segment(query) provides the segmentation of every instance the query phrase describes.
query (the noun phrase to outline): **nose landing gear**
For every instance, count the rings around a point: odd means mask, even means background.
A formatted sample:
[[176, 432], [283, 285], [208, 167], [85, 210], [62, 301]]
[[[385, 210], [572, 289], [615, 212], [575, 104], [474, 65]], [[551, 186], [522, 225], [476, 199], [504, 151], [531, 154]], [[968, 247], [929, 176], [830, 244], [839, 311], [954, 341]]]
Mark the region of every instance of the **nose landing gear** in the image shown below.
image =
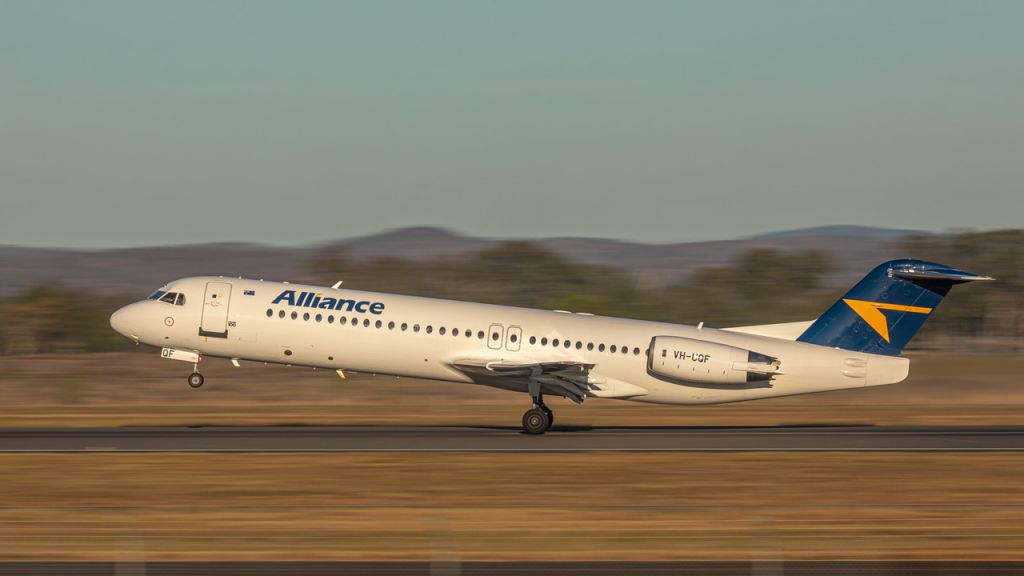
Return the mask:
[[200, 353], [194, 351], [173, 349], [174, 348], [163, 348], [161, 351], [161, 356], [166, 359], [171, 359], [193, 363], [193, 372], [188, 377], [187, 381], [189, 386], [194, 389], [200, 388], [204, 382], [204, 378], [199, 371], [199, 365], [202, 359]]

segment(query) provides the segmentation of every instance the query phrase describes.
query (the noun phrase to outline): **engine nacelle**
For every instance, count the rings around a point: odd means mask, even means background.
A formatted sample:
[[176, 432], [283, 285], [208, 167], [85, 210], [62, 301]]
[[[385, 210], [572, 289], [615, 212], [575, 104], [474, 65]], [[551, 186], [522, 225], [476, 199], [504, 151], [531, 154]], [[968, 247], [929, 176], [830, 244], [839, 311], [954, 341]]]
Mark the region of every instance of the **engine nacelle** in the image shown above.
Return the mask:
[[772, 375], [781, 374], [779, 359], [748, 350], [712, 342], [672, 336], [659, 336], [652, 339], [647, 369], [654, 375], [674, 380], [720, 385], [743, 384], [750, 382], [771, 380]]

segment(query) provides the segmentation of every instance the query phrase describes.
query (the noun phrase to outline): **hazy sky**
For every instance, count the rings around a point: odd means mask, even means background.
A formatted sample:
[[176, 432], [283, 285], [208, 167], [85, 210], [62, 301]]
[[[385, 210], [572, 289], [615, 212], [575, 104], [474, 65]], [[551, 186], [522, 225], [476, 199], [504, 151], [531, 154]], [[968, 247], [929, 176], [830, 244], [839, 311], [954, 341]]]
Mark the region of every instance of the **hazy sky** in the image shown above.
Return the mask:
[[437, 225], [489, 236], [583, 235], [661, 241], [721, 238], [793, 227], [845, 223], [928, 229], [1024, 227], [1024, 1], [730, 2], [473, 1], [469, 2], [41, 1], [0, 1], [0, 244], [106, 246], [231, 241], [295, 244], [356, 235], [404, 225]]

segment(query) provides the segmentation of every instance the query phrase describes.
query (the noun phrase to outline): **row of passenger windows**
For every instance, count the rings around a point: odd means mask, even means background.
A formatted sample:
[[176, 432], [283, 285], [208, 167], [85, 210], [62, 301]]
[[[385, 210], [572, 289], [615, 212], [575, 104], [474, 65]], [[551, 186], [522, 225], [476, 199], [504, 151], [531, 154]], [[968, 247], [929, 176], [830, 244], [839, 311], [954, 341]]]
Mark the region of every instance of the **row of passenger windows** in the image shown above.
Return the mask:
[[[335, 323], [334, 315], [324, 315], [319, 313], [312, 315], [308, 312], [304, 312], [301, 316], [304, 321], [313, 320], [317, 322], [325, 321], [329, 324]], [[354, 326], [360, 326], [360, 319], [355, 317], [350, 319], [344, 316], [338, 316], [337, 321], [340, 326], [350, 324]], [[386, 326], [390, 331], [398, 328], [402, 331], [410, 330], [410, 325], [406, 323], [397, 324], [393, 321], [389, 321]], [[429, 334], [434, 333], [434, 328], [431, 324], [423, 327], [419, 324], [413, 324], [411, 328], [413, 332], [418, 333], [422, 330]], [[469, 329], [461, 331], [457, 328], [452, 328], [450, 333], [454, 336], [462, 335], [467, 338], [473, 338], [473, 332]], [[382, 320], [377, 320], [372, 323], [377, 329], [386, 327]], [[361, 322], [362, 326], [367, 327], [371, 326], [371, 319], [363, 318]], [[283, 310], [278, 310], [277, 316], [282, 319], [289, 315]], [[299, 313], [293, 310], [290, 314], [291, 319], [295, 320], [299, 318]], [[444, 335], [448, 332], [446, 327], [440, 327], [437, 334]], [[481, 340], [485, 338], [485, 333], [481, 330], [475, 335]], [[266, 314], [268, 318], [274, 316], [274, 311], [268, 308]], [[494, 333], [494, 339], [499, 339], [498, 335]]]
[[[558, 347], [581, 350], [585, 347], [589, 351], [596, 350], [600, 352], [620, 353], [624, 355], [631, 353], [628, 345], [619, 346], [614, 344], [607, 346], [603, 343], [588, 342], [554, 339], [550, 340], [546, 337], [531, 336], [528, 344], [535, 345]], [[370, 327], [372, 321], [368, 318], [350, 318], [343, 316], [339, 316], [337, 320], [338, 326], [344, 326], [350, 323], [354, 326]], [[301, 316], [304, 321], [326, 322], [332, 325], [335, 321], [334, 315], [324, 315], [320, 313], [313, 315], [305, 311]], [[466, 338], [473, 338], [473, 330], [467, 329], [451, 328], [451, 335], [455, 337], [462, 335]], [[389, 321], [386, 326], [390, 331], [398, 328], [403, 332], [409, 330], [411, 325], [403, 322], [399, 325], [393, 321]], [[293, 311], [289, 314], [284, 310], [278, 310], [277, 317], [283, 319], [290, 316], [291, 320], [296, 320], [300, 317], [298, 311]], [[426, 325], [422, 330], [427, 334], [431, 334], [435, 331], [433, 325]], [[385, 326], [383, 321], [378, 319], [372, 323], [379, 330]], [[509, 341], [514, 344], [519, 340], [518, 334], [509, 334]], [[476, 332], [476, 338], [482, 341], [485, 337], [485, 333], [482, 329]], [[419, 333], [422, 329], [420, 324], [413, 324], [411, 328], [414, 333]], [[449, 331], [443, 326], [437, 329], [438, 335], [446, 335]], [[641, 352], [641, 347], [632, 347], [633, 356], [639, 356]], [[498, 332], [493, 332], [490, 337], [494, 341], [500, 340], [501, 336]], [[266, 314], [269, 319], [275, 315], [274, 310], [268, 308]], [[647, 349], [642, 352], [647, 355]]]
[[[584, 347], [589, 351], [596, 350], [603, 353], [607, 350], [612, 353], [630, 354], [630, 349], [628, 345], [624, 345], [620, 346], [613, 344], [607, 347], [604, 343], [595, 344], [592, 342], [583, 343], [582, 341], [560, 340], [556, 338], [550, 341], [550, 345], [554, 347], [574, 348], [581, 351]], [[632, 354], [638, 357], [641, 353], [641, 347], [632, 347]], [[543, 337], [539, 339], [540, 345], [545, 346], [549, 344], [548, 338]], [[531, 336], [529, 340], [531, 345], [535, 345], [539, 341], [535, 336]], [[645, 356], [648, 351], [644, 350]]]

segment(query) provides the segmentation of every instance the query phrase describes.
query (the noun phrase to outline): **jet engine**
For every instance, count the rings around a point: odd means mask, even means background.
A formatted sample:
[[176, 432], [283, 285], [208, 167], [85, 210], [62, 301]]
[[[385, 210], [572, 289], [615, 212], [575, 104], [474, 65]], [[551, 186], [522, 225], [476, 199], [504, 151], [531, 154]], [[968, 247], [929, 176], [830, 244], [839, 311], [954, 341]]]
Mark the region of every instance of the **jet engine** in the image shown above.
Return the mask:
[[719, 385], [728, 385], [770, 380], [773, 375], [781, 374], [780, 361], [776, 358], [748, 350], [712, 342], [672, 336], [658, 336], [652, 339], [648, 367], [652, 375], [663, 377], [668, 379]]

